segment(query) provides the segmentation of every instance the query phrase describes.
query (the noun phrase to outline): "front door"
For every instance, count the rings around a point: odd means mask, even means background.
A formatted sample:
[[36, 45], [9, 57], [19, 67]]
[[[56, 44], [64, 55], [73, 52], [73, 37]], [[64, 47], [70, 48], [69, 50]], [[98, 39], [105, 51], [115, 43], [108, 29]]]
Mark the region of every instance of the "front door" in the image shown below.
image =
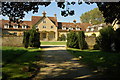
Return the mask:
[[46, 39], [46, 33], [42, 33], [43, 39]]

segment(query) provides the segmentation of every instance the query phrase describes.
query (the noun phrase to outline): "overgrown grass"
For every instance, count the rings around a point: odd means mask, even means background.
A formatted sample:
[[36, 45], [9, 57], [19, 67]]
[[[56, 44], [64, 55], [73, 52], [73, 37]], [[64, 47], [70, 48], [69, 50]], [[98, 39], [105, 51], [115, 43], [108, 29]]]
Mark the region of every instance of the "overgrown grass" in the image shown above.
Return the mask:
[[53, 42], [49, 41], [51, 42], [47, 41], [43, 41], [42, 43], [41, 41], [41, 45], [66, 45], [66, 42], [64, 41], [59, 41]]
[[115, 53], [107, 52], [103, 52], [99, 50], [80, 50], [78, 49], [68, 48], [68, 51], [73, 55], [77, 57], [81, 57], [79, 56], [83, 57], [80, 59], [80, 62], [85, 63], [83, 64], [89, 65], [87, 66], [93, 69], [100, 71], [98, 72], [103, 72], [105, 75], [106, 77], [106, 73], [108, 75], [114, 75], [119, 77], [120, 73], [120, 53]]
[[25, 80], [30, 78], [37, 72], [36, 69], [37, 68], [38, 68], [36, 64], [36, 62], [40, 60], [41, 58], [40, 59], [41, 54], [40, 49], [26, 49], [22, 47], [2, 47], [2, 61], [3, 59], [2, 63], [3, 67], [2, 69], [3, 73], [3, 80], [22, 80], [26, 79]]

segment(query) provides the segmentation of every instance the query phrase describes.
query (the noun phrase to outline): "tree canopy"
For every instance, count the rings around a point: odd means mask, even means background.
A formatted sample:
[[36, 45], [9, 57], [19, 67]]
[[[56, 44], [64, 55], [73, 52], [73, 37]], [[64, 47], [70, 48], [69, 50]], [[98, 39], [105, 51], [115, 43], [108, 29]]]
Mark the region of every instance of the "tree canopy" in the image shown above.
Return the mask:
[[91, 24], [99, 24], [104, 22], [104, 18], [101, 12], [101, 10], [100, 12], [98, 8], [94, 8], [94, 9], [85, 13], [80, 16], [81, 23], [82, 22], [87, 23], [91, 22]]
[[[11, 21], [19, 23], [24, 18], [25, 14], [25, 12], [29, 13], [27, 12], [31, 11], [34, 13], [37, 13], [39, 8], [39, 5], [47, 7], [45, 6], [47, 6], [51, 4], [51, 2], [2, 2], [1, 12], [0, 14], [2, 14], [4, 16], [8, 16], [10, 20]], [[105, 19], [105, 23], [106, 22], [110, 23], [114, 21], [115, 19], [120, 20], [120, 2], [95, 2], [102, 13]], [[57, 2], [57, 7], [61, 8], [62, 9], [61, 11], [61, 15], [65, 17], [70, 15], [71, 16], [75, 15], [74, 14], [74, 10], [72, 10], [68, 7], [65, 6], [71, 5], [75, 5], [77, 2], [73, 2], [75, 1], [71, 2], [67, 2], [67, 4], [64, 3], [66, 2]], [[95, 3], [93, 2], [84, 2], [89, 5], [90, 4]], [[79, 0], [78, 3], [79, 5], [83, 3], [81, 2], [83, 1]]]

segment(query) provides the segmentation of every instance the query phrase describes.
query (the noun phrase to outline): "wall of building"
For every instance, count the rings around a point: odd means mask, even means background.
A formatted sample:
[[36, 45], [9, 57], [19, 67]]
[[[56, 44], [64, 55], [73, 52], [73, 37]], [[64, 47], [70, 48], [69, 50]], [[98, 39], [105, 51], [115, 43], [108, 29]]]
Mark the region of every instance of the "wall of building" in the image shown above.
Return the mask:
[[94, 49], [93, 48], [96, 42], [95, 37], [86, 37], [85, 39], [90, 49]]
[[98, 32], [85, 32], [85, 35], [88, 36], [92, 36], [92, 34], [96, 34], [96, 36], [99, 36], [100, 33]]
[[22, 47], [23, 46], [22, 41], [23, 43], [23, 37], [0, 37], [0, 41], [2, 38], [2, 46], [11, 46]]
[[[53, 22], [48, 18], [44, 18], [43, 20], [42, 19], [40, 23], [37, 24], [39, 25], [37, 25], [40, 32], [45, 31], [50, 32], [51, 31], [55, 32], [55, 39], [56, 41], [58, 37], [57, 34], [57, 28]], [[46, 21], [46, 23], [42, 23], [44, 22], [42, 21]], [[46, 26], [46, 28], [43, 28], [43, 26]], [[50, 27], [53, 26], [53, 28]]]

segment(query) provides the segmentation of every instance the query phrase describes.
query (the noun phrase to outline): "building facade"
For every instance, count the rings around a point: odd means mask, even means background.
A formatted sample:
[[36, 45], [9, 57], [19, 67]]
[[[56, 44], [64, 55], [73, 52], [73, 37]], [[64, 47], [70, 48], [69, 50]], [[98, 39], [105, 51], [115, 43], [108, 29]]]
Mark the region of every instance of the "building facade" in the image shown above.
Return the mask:
[[50, 17], [46, 16], [46, 12], [41, 13], [44, 15], [42, 16], [32, 16], [31, 21], [24, 21], [20, 24], [12, 23], [13, 22], [9, 23], [9, 20], [0, 20], [0, 28], [2, 28], [2, 34], [5, 35], [13, 34], [17, 36], [22, 36], [24, 31], [29, 30], [33, 27], [35, 27], [40, 33], [40, 39], [44, 41], [57, 41], [59, 37], [63, 34], [67, 37], [67, 33], [71, 31], [77, 31], [75, 32], [82, 31], [86, 31], [86, 29], [88, 26], [92, 26], [91, 24], [87, 23], [76, 23], [76, 21], [75, 19], [72, 23], [68, 22], [58, 22], [57, 19], [56, 14], [54, 14], [54, 17]]

